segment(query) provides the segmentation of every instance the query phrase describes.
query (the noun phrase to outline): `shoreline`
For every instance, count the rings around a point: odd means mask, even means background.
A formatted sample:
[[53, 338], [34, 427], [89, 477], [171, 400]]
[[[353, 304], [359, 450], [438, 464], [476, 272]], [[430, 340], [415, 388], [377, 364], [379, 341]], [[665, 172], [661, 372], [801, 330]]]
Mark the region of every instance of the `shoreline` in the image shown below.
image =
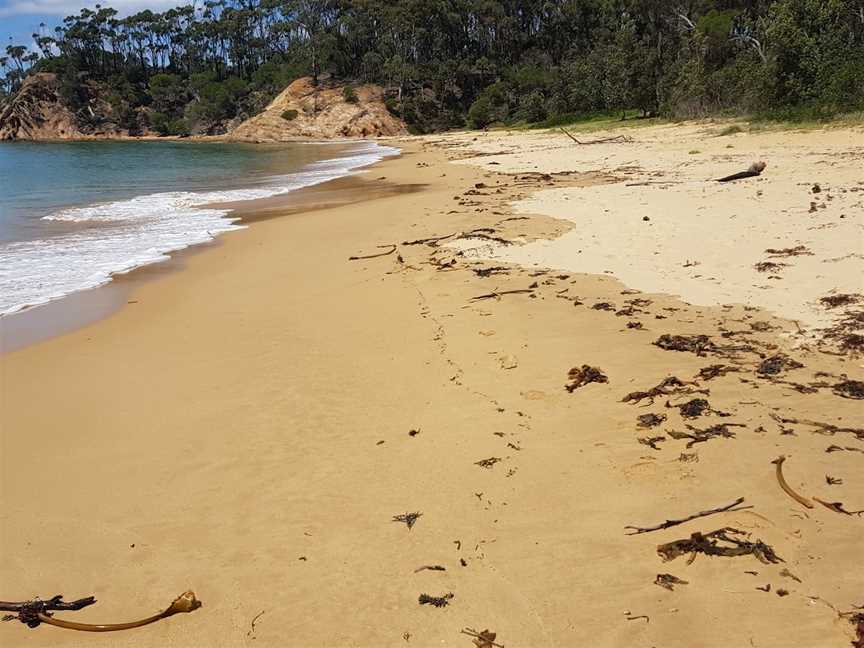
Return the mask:
[[[192, 587], [205, 606], [192, 615], [103, 639], [47, 628], [0, 627], [3, 640], [30, 645], [193, 646], [281, 645], [432, 646], [468, 643], [460, 628], [490, 628], [504, 645], [660, 645], [677, 648], [753, 645], [786, 648], [790, 618], [800, 645], [842, 645], [852, 634], [836, 612], [859, 602], [861, 579], [851, 569], [860, 546], [857, 520], [820, 506], [804, 511], [778, 487], [771, 461], [786, 454], [789, 480], [797, 491], [860, 509], [864, 496], [855, 448], [864, 448], [858, 402], [835, 393], [844, 376], [860, 380], [859, 360], [788, 347], [780, 319], [745, 305], [698, 308], [666, 295], [636, 292], [610, 276], [527, 269], [472, 260], [432, 239], [529, 241], [556, 238], [574, 226], [551, 217], [521, 212], [512, 205], [550, 187], [587, 192], [608, 181], [601, 172], [554, 176], [506, 173], [451, 162], [467, 151], [425, 138], [406, 141], [403, 156], [375, 164], [373, 175], [412, 190], [282, 218], [263, 218], [188, 261], [187, 269], [139, 286], [135, 305], [81, 329], [4, 356], [4, 554], [0, 575], [12, 599], [63, 591], [97, 597], [100, 604], [73, 614], [81, 622], [128, 618]], [[772, 547], [785, 563], [765, 565], [753, 556], [660, 560], [657, 545], [728, 526], [743, 530]], [[755, 507], [630, 537], [623, 530], [719, 506], [742, 496]], [[719, 347], [702, 355], [665, 350], [653, 344], [662, 335], [703, 335]], [[646, 403], [621, 400], [672, 375], [685, 384]], [[572, 367], [599, 368], [608, 380], [565, 389]], [[760, 363], [778, 353], [790, 354], [802, 366], [760, 375]], [[710, 410], [688, 419], [678, 406], [698, 397], [710, 402]], [[444, 609], [418, 605], [419, 594], [455, 594]], [[665, 571], [688, 582], [670, 591], [653, 583]], [[392, 517], [414, 511], [424, 514], [410, 531]], [[649, 413], [665, 420], [650, 430], [637, 417]], [[817, 434], [808, 420], [834, 425], [839, 431]], [[728, 369], [706, 379], [703, 370], [718, 363]], [[695, 430], [716, 432], [691, 446]], [[845, 480], [826, 485], [825, 474]]]
[[[141, 264], [129, 270], [114, 273], [102, 284], [74, 291], [0, 316], [0, 355], [4, 354], [77, 329], [110, 315], [125, 305], [126, 298], [142, 283], [183, 268], [187, 257], [219, 244], [222, 237], [236, 230], [230, 229], [217, 233], [216, 238], [165, 253], [167, 259]], [[204, 203], [201, 208], [225, 211], [223, 218], [242, 227], [262, 218], [287, 215], [331, 207], [353, 200], [363, 200], [386, 194], [391, 191], [414, 190], [410, 186], [404, 189], [388, 185], [372, 187], [362, 177], [372, 166], [364, 166], [350, 169], [346, 174], [323, 182], [318, 182], [268, 197], [220, 203]], [[335, 158], [325, 158], [323, 162], [331, 162], [351, 157], [344, 156]], [[347, 142], [331, 142], [346, 146]]]

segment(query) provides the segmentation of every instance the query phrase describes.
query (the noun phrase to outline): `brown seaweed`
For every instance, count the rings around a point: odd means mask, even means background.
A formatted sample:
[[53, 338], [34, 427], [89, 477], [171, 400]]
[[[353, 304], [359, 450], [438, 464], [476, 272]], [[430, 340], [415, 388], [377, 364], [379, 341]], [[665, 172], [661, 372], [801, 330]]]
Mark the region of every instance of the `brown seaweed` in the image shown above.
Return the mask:
[[659, 545], [656, 550], [664, 562], [671, 561], [683, 555], [689, 555], [688, 563], [692, 563], [699, 553], [709, 556], [735, 557], [746, 555], [752, 555], [765, 564], [773, 564], [784, 562], [775, 552], [771, 546], [758, 539], [754, 542], [749, 540], [750, 534], [730, 527], [725, 527], [707, 533], [695, 532], [688, 538], [682, 539]]
[[570, 393], [583, 386], [592, 383], [609, 383], [608, 377], [599, 368], [586, 365], [579, 367], [574, 367], [568, 373], [568, 377], [572, 383], [565, 385], [565, 389]]

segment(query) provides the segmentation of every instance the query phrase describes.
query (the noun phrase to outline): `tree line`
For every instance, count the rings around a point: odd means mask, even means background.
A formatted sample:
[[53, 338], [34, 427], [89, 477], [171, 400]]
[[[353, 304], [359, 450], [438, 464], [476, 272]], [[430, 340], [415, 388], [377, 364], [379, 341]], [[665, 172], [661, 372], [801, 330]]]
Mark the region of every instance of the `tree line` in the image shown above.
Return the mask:
[[64, 101], [85, 119], [96, 118], [88, 107], [98, 97], [124, 129], [154, 128], [162, 133], [218, 132], [233, 120], [253, 115], [292, 80], [305, 75], [384, 85], [389, 109], [418, 131], [506, 123], [560, 123], [598, 112], [679, 117], [752, 113], [819, 116], [864, 109], [864, 0], [208, 0], [159, 13], [147, 11], [120, 18], [116, 10], [98, 5], [66, 18], [53, 31], [41, 26], [31, 46], [9, 45], [1, 58], [0, 96], [14, 94], [29, 73], [56, 72]]

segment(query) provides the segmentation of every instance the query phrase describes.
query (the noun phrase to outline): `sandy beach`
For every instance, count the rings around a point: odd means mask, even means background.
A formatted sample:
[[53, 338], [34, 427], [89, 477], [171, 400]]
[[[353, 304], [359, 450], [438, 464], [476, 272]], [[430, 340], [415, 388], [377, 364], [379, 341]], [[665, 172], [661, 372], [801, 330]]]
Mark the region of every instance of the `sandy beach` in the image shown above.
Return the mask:
[[[125, 307], [86, 326], [0, 356], [2, 389], [1, 599], [96, 596], [99, 604], [57, 617], [96, 623], [127, 621], [157, 612], [185, 589], [193, 589], [204, 607], [141, 629], [101, 635], [0, 623], [0, 646], [245, 646], [472, 647], [466, 628], [492, 631], [506, 648], [553, 646], [701, 648], [848, 647], [855, 636], [846, 614], [864, 603], [861, 536], [864, 522], [864, 415], [861, 405], [864, 364], [848, 322], [862, 309], [853, 297], [822, 303], [822, 297], [862, 294], [863, 130], [769, 131], [719, 136], [725, 124], [697, 123], [579, 134], [587, 140], [623, 136], [607, 143], [579, 145], [560, 133], [491, 131], [394, 140], [404, 154], [379, 163], [343, 187], [350, 198], [239, 206], [251, 225], [184, 259], [182, 268], [130, 286]], [[759, 158], [769, 163], [761, 177], [723, 185], [710, 180], [742, 170]], [[655, 530], [647, 529], [734, 503], [740, 506]], [[805, 504], [783, 491], [773, 462], [780, 457], [787, 485]], [[422, 594], [442, 598], [442, 607], [418, 604]], [[412, 527], [393, 518], [420, 512]]]

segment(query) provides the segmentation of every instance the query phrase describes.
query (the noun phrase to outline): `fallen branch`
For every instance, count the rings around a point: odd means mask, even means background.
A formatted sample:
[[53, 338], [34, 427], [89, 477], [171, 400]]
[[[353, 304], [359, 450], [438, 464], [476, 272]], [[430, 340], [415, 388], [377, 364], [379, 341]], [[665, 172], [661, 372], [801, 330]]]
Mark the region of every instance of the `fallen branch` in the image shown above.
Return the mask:
[[776, 464], [776, 474], [777, 480], [781, 488], [793, 499], [808, 509], [814, 508], [812, 503], [811, 503], [805, 498], [794, 491], [785, 480], [782, 470], [782, 466], [786, 458], [786, 457], [782, 455], [771, 463]]
[[588, 145], [604, 143], [629, 143], [633, 141], [633, 139], [627, 136], [622, 135], [588, 141], [581, 141], [576, 138], [570, 133], [562, 127], [558, 128], [573, 141], [577, 144], [582, 145]]
[[479, 632], [470, 628], [464, 628], [460, 632], [474, 638], [473, 642], [477, 648], [504, 648], [503, 644], [495, 643], [497, 633], [487, 630]]
[[533, 294], [533, 289], [514, 289], [516, 290], [495, 291], [472, 298], [468, 301], [478, 301], [488, 299], [497, 299], [504, 295], [513, 294]]
[[728, 182], [753, 177], [759, 176], [766, 167], [767, 166], [765, 162], [760, 161], [755, 163], [754, 163], [749, 167], [747, 171], [736, 173], [717, 180], [719, 182]]
[[386, 256], [392, 254], [396, 251], [397, 247], [394, 243], [389, 245], [379, 246], [376, 247], [383, 248], [391, 247], [391, 249], [385, 252], [370, 255], [354, 256], [349, 257], [349, 261], [361, 260], [368, 259], [376, 258]]
[[56, 596], [48, 601], [35, 600], [19, 603], [10, 603], [0, 602], [0, 610], [18, 612], [17, 619], [30, 627], [34, 628], [43, 623], [67, 629], [91, 632], [107, 632], [130, 629], [144, 626], [180, 613], [190, 613], [200, 608], [202, 604], [191, 590], [179, 595], [164, 611], [138, 621], [114, 624], [88, 624], [62, 620], [54, 618], [50, 612], [64, 610], [79, 610], [96, 602], [95, 597], [89, 597], [68, 603], [62, 602], [62, 595]]
[[[625, 535], [635, 535], [652, 532], [669, 528], [685, 523], [692, 520], [723, 512], [744, 510], [754, 508], [750, 505], [736, 508], [745, 501], [745, 497], [740, 497], [733, 502], [725, 506], [696, 513], [685, 518], [671, 520], [667, 520], [660, 524], [650, 527], [645, 527], [625, 526]], [[633, 530], [627, 533], [627, 529]]]
[[436, 571], [446, 571], [446, 567], [439, 565], [424, 565], [414, 570], [414, 573], [418, 573], [425, 570]]
[[864, 515], [864, 510], [854, 511], [846, 511], [842, 502], [827, 502], [816, 497], [813, 497], [814, 500], [832, 511], [850, 516], [854, 515], [859, 516]]

